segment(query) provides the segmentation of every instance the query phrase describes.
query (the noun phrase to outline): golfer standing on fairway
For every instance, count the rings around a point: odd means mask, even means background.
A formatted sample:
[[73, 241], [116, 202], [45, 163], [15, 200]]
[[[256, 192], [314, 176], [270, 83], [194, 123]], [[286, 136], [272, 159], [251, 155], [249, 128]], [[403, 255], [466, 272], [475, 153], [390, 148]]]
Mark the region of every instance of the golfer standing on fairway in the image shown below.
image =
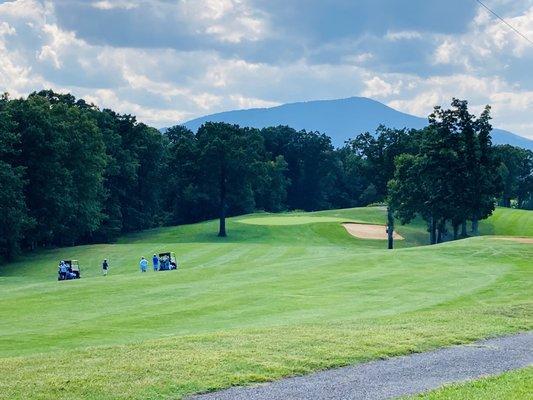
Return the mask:
[[142, 272], [146, 272], [148, 264], [147, 260], [143, 257], [141, 257], [140, 263], [139, 263], [141, 271]]
[[102, 264], [103, 275], [106, 276], [107, 276], [108, 272], [109, 265], [108, 264], [107, 259], [104, 259], [103, 263]]
[[153, 260], [153, 267], [154, 271], [158, 271], [159, 259], [156, 255], [155, 253], [153, 256], [152, 262]]

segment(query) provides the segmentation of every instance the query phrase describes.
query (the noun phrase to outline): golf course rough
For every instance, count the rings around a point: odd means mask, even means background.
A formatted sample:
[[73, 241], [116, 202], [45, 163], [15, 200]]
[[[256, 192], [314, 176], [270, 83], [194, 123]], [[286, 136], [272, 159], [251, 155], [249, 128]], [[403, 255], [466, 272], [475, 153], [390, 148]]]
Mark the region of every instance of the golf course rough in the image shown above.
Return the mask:
[[[422, 220], [396, 229], [406, 240], [397, 241], [395, 251], [385, 250], [383, 241], [355, 239], [346, 232], [340, 222], [352, 221], [383, 225], [386, 212], [381, 208], [353, 209], [282, 215], [259, 214], [228, 219], [228, 238], [217, 238], [217, 221], [147, 231], [123, 237], [116, 244], [94, 245], [41, 251], [0, 268], [0, 399], [152, 399], [179, 398], [195, 393], [272, 380], [319, 370], [482, 339], [532, 329], [532, 273], [533, 245], [490, 237], [477, 237], [427, 247], [427, 229]], [[482, 235], [533, 237], [533, 211], [497, 209], [493, 218], [479, 224]], [[163, 251], [176, 251], [182, 269], [177, 271], [138, 273], [138, 259]], [[66, 258], [79, 259], [83, 278], [76, 281], [56, 282], [57, 261]], [[250, 219], [276, 218], [280, 216], [333, 218], [329, 221], [288, 224], [262, 224], [242, 223]], [[110, 263], [109, 276], [102, 278], [100, 263], [106, 257]]]
[[404, 398], [403, 400], [459, 400], [466, 399], [500, 400], [531, 399], [533, 391], [533, 367], [529, 367], [504, 373], [500, 375], [449, 385], [437, 390], [414, 396]]

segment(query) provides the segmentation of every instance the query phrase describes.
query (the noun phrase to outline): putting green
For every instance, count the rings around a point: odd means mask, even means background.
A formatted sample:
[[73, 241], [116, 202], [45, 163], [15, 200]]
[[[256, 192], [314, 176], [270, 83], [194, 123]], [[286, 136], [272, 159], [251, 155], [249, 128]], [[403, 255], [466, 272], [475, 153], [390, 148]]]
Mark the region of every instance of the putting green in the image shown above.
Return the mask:
[[316, 223], [348, 222], [353, 222], [351, 221], [347, 221], [344, 219], [336, 217], [315, 216], [303, 215], [297, 216], [279, 216], [257, 217], [248, 218], [239, 220], [239, 222], [247, 224], [257, 225], [283, 226], [288, 225], [296, 225]]

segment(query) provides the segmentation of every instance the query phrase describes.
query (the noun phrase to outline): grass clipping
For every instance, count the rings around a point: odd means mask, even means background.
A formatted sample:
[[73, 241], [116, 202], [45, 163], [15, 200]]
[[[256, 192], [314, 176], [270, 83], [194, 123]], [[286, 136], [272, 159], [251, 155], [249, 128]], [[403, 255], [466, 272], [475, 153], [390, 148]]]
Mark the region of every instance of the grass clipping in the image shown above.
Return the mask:
[[[385, 240], [388, 238], [387, 235], [386, 227], [381, 225], [364, 224], [348, 222], [342, 224], [349, 234], [355, 237], [362, 239], [366, 239]], [[393, 238], [396, 240], [403, 240], [404, 238], [396, 232], [393, 232]]]

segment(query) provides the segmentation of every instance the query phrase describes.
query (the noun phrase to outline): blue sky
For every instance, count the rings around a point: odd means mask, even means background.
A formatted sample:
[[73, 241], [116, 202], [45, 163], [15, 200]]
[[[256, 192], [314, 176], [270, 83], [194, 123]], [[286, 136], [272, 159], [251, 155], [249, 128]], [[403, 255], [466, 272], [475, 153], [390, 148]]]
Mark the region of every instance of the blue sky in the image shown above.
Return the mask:
[[[487, 103], [493, 107], [494, 125], [533, 139], [533, 45], [518, 36], [472, 0], [116, 0], [18, 0], [0, 2], [0, 89], [18, 97], [43, 88], [70, 92], [104, 107], [137, 115], [140, 120], [159, 128], [209, 113], [232, 109], [275, 105], [287, 102], [360, 96], [371, 97], [402, 111], [421, 116], [427, 115], [434, 105], [447, 104], [453, 96], [468, 99], [476, 112]], [[485, 0], [487, 4], [533, 41], [533, 0]]]

